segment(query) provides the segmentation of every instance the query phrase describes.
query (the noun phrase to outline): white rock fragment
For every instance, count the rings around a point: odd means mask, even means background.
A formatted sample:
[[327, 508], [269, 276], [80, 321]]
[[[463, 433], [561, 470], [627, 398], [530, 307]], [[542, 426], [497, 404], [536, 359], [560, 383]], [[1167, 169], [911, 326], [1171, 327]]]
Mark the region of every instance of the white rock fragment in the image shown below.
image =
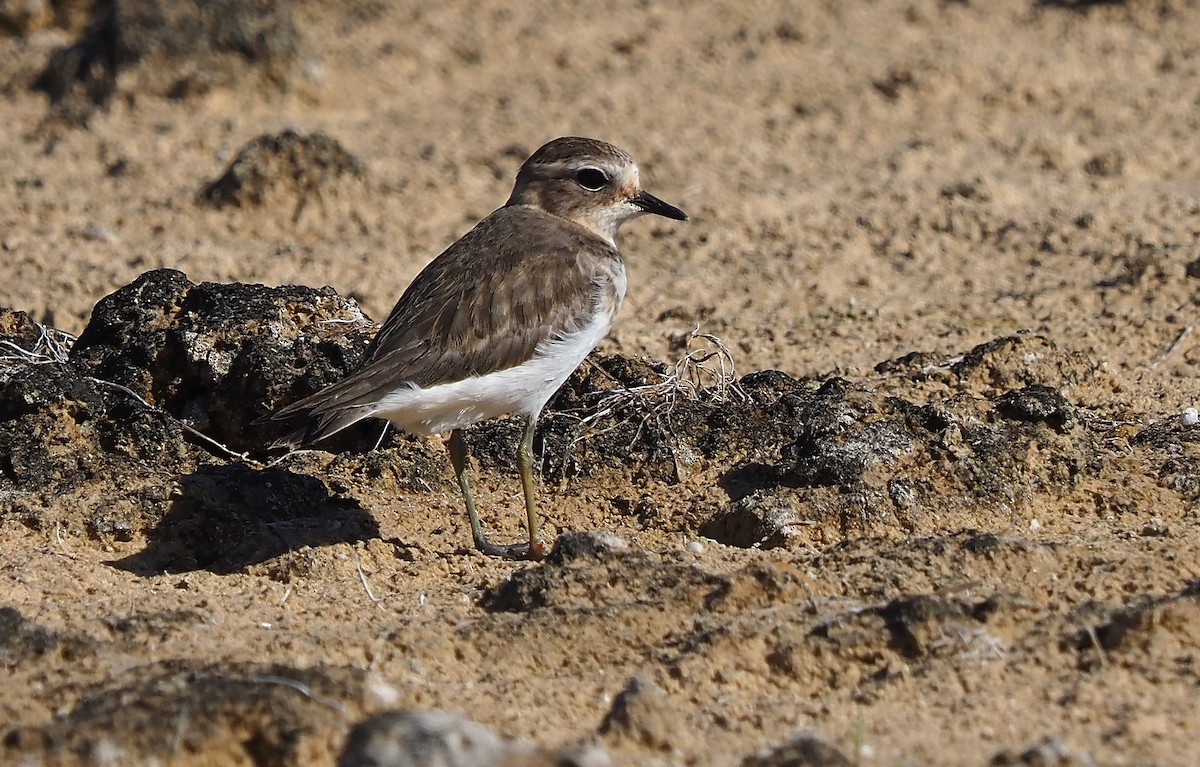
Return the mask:
[[367, 675], [365, 687], [366, 696], [372, 705], [381, 709], [397, 708], [402, 702], [401, 691], [377, 673], [372, 672]]

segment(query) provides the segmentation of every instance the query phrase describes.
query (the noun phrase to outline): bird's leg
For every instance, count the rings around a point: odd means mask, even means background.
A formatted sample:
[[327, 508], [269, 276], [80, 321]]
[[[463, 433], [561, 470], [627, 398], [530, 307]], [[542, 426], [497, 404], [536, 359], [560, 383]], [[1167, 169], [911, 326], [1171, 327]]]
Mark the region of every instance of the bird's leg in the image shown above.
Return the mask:
[[525, 429], [517, 451], [517, 466], [522, 482], [527, 518], [527, 528], [529, 540], [527, 557], [531, 559], [542, 559], [547, 553], [545, 545], [539, 538], [540, 525], [536, 505], [536, 491], [533, 474], [533, 445], [537, 415], [527, 416]]
[[[520, 559], [531, 558], [531, 547], [525, 544], [505, 545], [495, 544], [489, 541], [482, 528], [470, 487], [467, 470], [467, 448], [460, 431], [456, 429], [451, 432], [447, 445], [451, 464], [463, 495], [470, 522], [473, 542], [477, 550], [487, 555], [512, 559]], [[539, 554], [544, 554], [540, 546], [533, 556], [540, 558]]]
[[464, 499], [470, 522], [473, 540], [477, 548], [482, 550], [488, 543], [482, 529], [471, 491], [467, 470], [467, 448], [459, 430], [455, 429], [451, 433], [447, 444], [450, 460]]

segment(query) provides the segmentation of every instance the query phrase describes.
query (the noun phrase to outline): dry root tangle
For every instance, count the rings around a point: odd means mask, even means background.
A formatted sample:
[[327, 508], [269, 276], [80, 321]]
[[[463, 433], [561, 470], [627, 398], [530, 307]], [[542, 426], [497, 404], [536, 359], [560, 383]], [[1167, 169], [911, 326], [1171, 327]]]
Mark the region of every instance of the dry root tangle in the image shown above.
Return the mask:
[[594, 411], [580, 419], [580, 430], [572, 444], [596, 437], [618, 428], [626, 421], [620, 420], [604, 428], [597, 429], [599, 422], [622, 411], [639, 410], [643, 414], [630, 444], [634, 444], [651, 421], [673, 437], [675, 433], [671, 424], [671, 415], [683, 401], [717, 404], [749, 402], [750, 396], [738, 385], [734, 356], [720, 338], [702, 331], [697, 325], [686, 337], [685, 353], [656, 383], [624, 388], [604, 395], [598, 402]]

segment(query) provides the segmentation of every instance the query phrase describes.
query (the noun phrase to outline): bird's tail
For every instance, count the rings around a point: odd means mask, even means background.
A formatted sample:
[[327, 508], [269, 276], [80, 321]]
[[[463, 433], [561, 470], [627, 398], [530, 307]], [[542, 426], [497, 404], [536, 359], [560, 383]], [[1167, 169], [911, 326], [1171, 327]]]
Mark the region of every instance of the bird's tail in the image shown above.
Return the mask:
[[293, 403], [275, 412], [256, 419], [253, 423], [257, 425], [274, 424], [282, 425], [287, 430], [270, 444], [270, 449], [293, 449], [309, 445], [331, 436], [371, 416], [368, 406], [354, 405], [338, 408], [322, 407], [320, 401], [311, 401], [319, 398], [314, 397]]

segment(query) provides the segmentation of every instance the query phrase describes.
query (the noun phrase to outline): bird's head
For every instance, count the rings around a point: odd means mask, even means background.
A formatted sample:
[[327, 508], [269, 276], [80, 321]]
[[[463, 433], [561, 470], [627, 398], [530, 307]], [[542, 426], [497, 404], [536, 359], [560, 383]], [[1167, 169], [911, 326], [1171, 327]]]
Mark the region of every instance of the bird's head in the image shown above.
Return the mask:
[[649, 212], [676, 220], [687, 220], [687, 213], [642, 190], [638, 168], [631, 155], [611, 144], [590, 138], [566, 137], [550, 141], [531, 155], [520, 168], [513, 191], [507, 203], [531, 205], [581, 225], [613, 243], [621, 223]]

